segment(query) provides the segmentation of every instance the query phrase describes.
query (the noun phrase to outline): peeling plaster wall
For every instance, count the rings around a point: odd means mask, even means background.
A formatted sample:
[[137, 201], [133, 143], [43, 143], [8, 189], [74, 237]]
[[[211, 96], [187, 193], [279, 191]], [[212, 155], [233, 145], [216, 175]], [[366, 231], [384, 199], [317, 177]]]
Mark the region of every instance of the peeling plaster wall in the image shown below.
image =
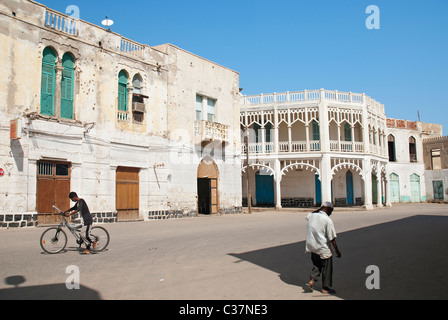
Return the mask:
[[[0, 168], [5, 168], [5, 176], [0, 178], [0, 213], [36, 212], [36, 196], [37, 162], [43, 159], [61, 160], [72, 164], [71, 187], [85, 198], [93, 212], [109, 212], [115, 210], [115, 171], [120, 166], [140, 168], [140, 216], [146, 220], [149, 211], [172, 210], [196, 211], [197, 167], [201, 158], [195, 159], [190, 139], [184, 148], [176, 136], [180, 129], [193, 135], [195, 115], [195, 94], [199, 92], [219, 100], [218, 119], [236, 131], [239, 127], [238, 74], [171, 45], [156, 47], [142, 46], [141, 56], [120, 51], [122, 36], [83, 21], [78, 22], [78, 34], [74, 36], [45, 26], [46, 7], [30, 0], [12, 0], [0, 3], [0, 54], [4, 76], [0, 80]], [[61, 119], [57, 114], [53, 117], [40, 115], [42, 52], [48, 45], [57, 52], [59, 69], [65, 52], [69, 52], [75, 57], [74, 120]], [[119, 121], [117, 116], [118, 102], [118, 75], [121, 70], [127, 71], [130, 93], [134, 75], [139, 74], [143, 80], [142, 94], [150, 97], [145, 100], [146, 111], [143, 122]], [[232, 155], [232, 162], [219, 164], [221, 176], [220, 187], [221, 208], [241, 207], [240, 164], [233, 157], [241, 149], [236, 135], [231, 141], [228, 153]], [[9, 141], [9, 121], [20, 117], [23, 127], [23, 137], [19, 140]], [[187, 166], [177, 161], [178, 153], [186, 152], [191, 160]], [[197, 67], [191, 68], [190, 62]]]

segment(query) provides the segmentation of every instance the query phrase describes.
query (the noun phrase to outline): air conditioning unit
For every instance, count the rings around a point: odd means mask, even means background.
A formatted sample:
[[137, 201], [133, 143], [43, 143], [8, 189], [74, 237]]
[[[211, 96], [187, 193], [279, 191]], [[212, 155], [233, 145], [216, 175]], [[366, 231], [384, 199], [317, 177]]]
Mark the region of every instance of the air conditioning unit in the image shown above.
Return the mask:
[[133, 102], [132, 107], [132, 111], [134, 112], [145, 113], [145, 104], [140, 102]]

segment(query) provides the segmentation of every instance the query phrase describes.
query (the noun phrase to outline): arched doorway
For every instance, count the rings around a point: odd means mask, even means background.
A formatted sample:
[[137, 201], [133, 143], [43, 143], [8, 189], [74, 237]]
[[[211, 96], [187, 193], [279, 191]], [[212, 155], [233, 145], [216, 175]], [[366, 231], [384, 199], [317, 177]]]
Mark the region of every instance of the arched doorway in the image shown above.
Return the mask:
[[197, 208], [198, 214], [217, 214], [219, 211], [219, 203], [218, 188], [219, 172], [216, 163], [212, 159], [208, 158], [209, 159], [203, 159], [198, 168], [197, 179]]

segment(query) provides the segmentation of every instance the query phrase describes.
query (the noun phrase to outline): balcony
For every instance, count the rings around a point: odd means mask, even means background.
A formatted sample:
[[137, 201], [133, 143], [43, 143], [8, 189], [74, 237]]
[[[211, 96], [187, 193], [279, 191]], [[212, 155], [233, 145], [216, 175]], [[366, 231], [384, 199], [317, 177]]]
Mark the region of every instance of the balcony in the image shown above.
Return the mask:
[[203, 120], [196, 120], [194, 126], [194, 130], [195, 140], [206, 141], [216, 141], [229, 142], [229, 126], [214, 122], [207, 121]]

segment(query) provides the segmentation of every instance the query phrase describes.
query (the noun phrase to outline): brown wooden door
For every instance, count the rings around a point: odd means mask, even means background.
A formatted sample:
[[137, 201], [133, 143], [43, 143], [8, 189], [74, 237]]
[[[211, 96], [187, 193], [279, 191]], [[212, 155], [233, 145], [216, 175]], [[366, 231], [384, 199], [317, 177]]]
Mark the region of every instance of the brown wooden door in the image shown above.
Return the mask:
[[217, 214], [219, 211], [218, 190], [218, 179], [212, 179], [210, 180], [211, 200], [211, 213], [213, 214]]
[[140, 218], [139, 213], [139, 173], [140, 169], [134, 168], [118, 167], [116, 175], [116, 198], [117, 220], [122, 221], [137, 220]]
[[38, 213], [38, 222], [40, 225], [44, 224], [57, 224], [62, 220], [53, 208], [53, 205], [64, 211], [70, 208], [71, 204], [68, 196], [70, 192], [70, 185], [71, 167], [69, 163], [43, 161], [39, 161], [37, 165], [37, 193], [36, 210]]

